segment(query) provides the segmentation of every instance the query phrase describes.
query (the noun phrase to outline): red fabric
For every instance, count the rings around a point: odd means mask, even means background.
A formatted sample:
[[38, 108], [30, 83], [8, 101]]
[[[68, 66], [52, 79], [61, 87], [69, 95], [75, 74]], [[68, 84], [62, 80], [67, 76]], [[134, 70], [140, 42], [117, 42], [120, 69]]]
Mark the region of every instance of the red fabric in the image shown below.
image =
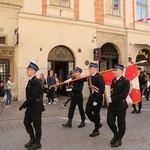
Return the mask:
[[141, 22], [145, 22], [149, 20], [150, 20], [150, 16], [149, 18], [142, 18], [136, 21]]
[[102, 74], [102, 75], [104, 79], [105, 85], [110, 85], [112, 81], [113, 78], [115, 78], [113, 71], [108, 72]]
[[[138, 77], [137, 66], [138, 65], [134, 64], [133, 65], [125, 67], [124, 71], [124, 75], [130, 82], [130, 86], [131, 84], [130, 89], [131, 87], [130, 91], [129, 96], [131, 98], [132, 102], [132, 103], [136, 103], [140, 101], [141, 99], [139, 84]], [[104, 79], [105, 85], [106, 86], [110, 86], [111, 83], [113, 78], [115, 78], [115, 76], [113, 72], [114, 71], [110, 71], [110, 72], [103, 73], [102, 75]], [[105, 93], [107, 95], [106, 97], [111, 94], [108, 93]], [[105, 90], [105, 92], [109, 92], [111, 91]]]
[[137, 69], [137, 65], [134, 65], [126, 67], [125, 74], [124, 76], [131, 81], [132, 80], [138, 75]]

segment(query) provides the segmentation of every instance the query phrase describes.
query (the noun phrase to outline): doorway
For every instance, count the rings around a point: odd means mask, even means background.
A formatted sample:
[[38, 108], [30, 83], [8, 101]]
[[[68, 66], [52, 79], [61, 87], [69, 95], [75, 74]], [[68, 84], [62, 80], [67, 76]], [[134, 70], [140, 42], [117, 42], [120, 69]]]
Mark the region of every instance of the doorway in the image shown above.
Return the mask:
[[[54, 70], [54, 73], [57, 73], [58, 78], [60, 82], [62, 82], [66, 80], [68, 75], [70, 71], [74, 69], [75, 63], [74, 56], [70, 49], [68, 47], [64, 46], [58, 46], [54, 47], [49, 53], [48, 58], [48, 69], [50, 69], [50, 68]], [[65, 92], [66, 87], [65, 83], [64, 85], [61, 85], [58, 89], [58, 95], [62, 95], [66, 96], [67, 94], [66, 90]]]
[[[49, 62], [49, 68], [51, 68], [54, 72], [55, 73], [56, 73], [60, 83], [65, 81], [66, 79], [67, 81], [67, 76], [68, 76], [70, 71], [73, 70], [74, 66], [74, 62], [69, 62], [63, 61], [65, 62], [57, 61], [51, 61], [53, 62]], [[66, 92], [66, 86], [64, 83], [63, 85], [59, 86], [57, 92], [58, 95], [61, 95], [65, 96], [69, 93]]]

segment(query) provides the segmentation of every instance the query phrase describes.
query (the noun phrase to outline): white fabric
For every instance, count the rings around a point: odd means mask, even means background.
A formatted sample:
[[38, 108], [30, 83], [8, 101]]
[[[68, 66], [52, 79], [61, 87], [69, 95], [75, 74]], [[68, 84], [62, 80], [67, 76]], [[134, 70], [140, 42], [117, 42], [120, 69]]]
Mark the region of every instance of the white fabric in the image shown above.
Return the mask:
[[97, 102], [93, 102], [93, 106], [96, 106], [97, 104]]

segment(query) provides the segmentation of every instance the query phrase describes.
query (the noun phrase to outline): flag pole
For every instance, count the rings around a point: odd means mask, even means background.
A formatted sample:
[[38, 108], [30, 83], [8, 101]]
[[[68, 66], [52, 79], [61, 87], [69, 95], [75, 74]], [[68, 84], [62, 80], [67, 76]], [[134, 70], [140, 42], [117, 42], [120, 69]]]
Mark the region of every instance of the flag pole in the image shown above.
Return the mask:
[[[142, 63], [146, 63], [147, 61], [148, 60], [143, 60], [129, 65], [124, 66], [126, 67], [129, 67], [133, 65], [141, 64]], [[86, 75], [88, 76], [84, 76], [82, 77], [77, 79], [73, 79], [70, 81], [68, 82], [72, 82], [86, 78], [88, 78], [92, 75]], [[100, 71], [99, 74], [103, 74], [104, 73], [113, 71], [115, 69], [111, 68], [113, 69], [103, 70], [105, 71]], [[66, 84], [66, 82], [63, 82], [49, 86], [52, 87], [59, 86], [65, 84]]]

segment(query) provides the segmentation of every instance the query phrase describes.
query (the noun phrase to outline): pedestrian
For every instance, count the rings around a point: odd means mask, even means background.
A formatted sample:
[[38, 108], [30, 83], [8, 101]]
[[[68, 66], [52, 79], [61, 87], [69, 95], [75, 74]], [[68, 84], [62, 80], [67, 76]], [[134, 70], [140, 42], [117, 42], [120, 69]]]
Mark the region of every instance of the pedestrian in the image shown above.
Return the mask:
[[45, 92], [46, 86], [46, 79], [44, 78], [44, 74], [42, 73], [41, 72], [39, 80], [41, 81], [42, 90], [41, 97], [41, 101], [42, 101], [44, 105], [46, 105], [43, 101], [43, 97]]
[[48, 90], [47, 96], [48, 98], [48, 103], [49, 105], [54, 104], [56, 104], [56, 102], [54, 102], [54, 99], [55, 87], [51, 87], [51, 86], [56, 84], [56, 80], [52, 69], [50, 69], [49, 72], [49, 74], [47, 78]]
[[[54, 99], [54, 101], [58, 101], [57, 95], [58, 87], [59, 86], [55, 86]], [[55, 75], [56, 84], [59, 84], [59, 80], [56, 72]]]
[[88, 117], [90, 121], [94, 123], [95, 127], [93, 131], [89, 136], [91, 137], [95, 137], [95, 136], [99, 135], [99, 128], [102, 126], [100, 122], [100, 111], [102, 106], [104, 90], [105, 90], [105, 86], [103, 78], [98, 72], [98, 65], [96, 63], [92, 63], [92, 61], [89, 66], [89, 71], [91, 76], [90, 76], [88, 80], [90, 88], [90, 95], [87, 102], [86, 107], [86, 111], [85, 109], [86, 114]]
[[145, 97], [148, 102], [149, 100], [150, 88], [150, 74], [147, 74], [147, 86], [146, 93], [146, 97]]
[[145, 85], [147, 82], [147, 80], [146, 80], [144, 75], [142, 74], [141, 69], [142, 68], [138, 67], [138, 77], [140, 90], [141, 96], [141, 101], [139, 102], [138, 103], [138, 109], [137, 111], [136, 104], [134, 104], [132, 105], [133, 109], [131, 113], [133, 114], [136, 113], [136, 114], [141, 113], [142, 104], [142, 94], [145, 87]]
[[[72, 121], [74, 114], [74, 110], [75, 112], [76, 104], [78, 106], [80, 115], [81, 117], [81, 122], [79, 126], [78, 124], [78, 128], [81, 128], [85, 126], [85, 119], [86, 119], [83, 107], [83, 97], [82, 90], [84, 85], [84, 81], [80, 80], [76, 80], [78, 81], [74, 81], [73, 84], [72, 92], [71, 101], [68, 114], [68, 122], [64, 124], [62, 124], [62, 126], [69, 127], [71, 128], [72, 126]], [[74, 73], [75, 78], [73, 79], [80, 79], [81, 73], [82, 73], [82, 69], [78, 67], [76, 67]]]
[[6, 80], [4, 84], [7, 84], [4, 86], [8, 88], [4, 89], [6, 90], [6, 105], [5, 103], [6, 106], [4, 107], [8, 108], [11, 107], [11, 102], [12, 96], [11, 91], [11, 87], [14, 86], [14, 82], [11, 81], [11, 76], [9, 73], [6, 78]]
[[0, 76], [0, 99], [2, 99], [4, 97], [5, 93], [4, 87], [4, 83], [1, 78], [1, 73]]
[[[130, 88], [130, 84], [129, 80], [124, 77], [123, 78], [123, 74], [124, 66], [120, 64], [118, 64], [114, 66], [114, 70], [115, 78], [113, 79], [110, 88], [111, 86], [111, 96], [107, 99], [108, 105], [109, 103], [107, 114], [107, 123], [109, 127], [112, 131], [114, 135], [111, 141], [110, 140], [111, 147], [117, 147], [121, 145], [122, 145], [122, 139], [125, 133], [126, 129], [126, 120], [125, 122], [126, 115], [126, 111], [128, 107], [127, 100], [126, 102], [126, 97], [128, 96]], [[117, 118], [117, 122], [115, 125], [116, 120]]]
[[[68, 76], [67, 75], [67, 80], [66, 80], [67, 84], [66, 85], [66, 90], [68, 93], [69, 98], [63, 103], [62, 104], [63, 108], [66, 108], [68, 103], [71, 101], [72, 91], [72, 82], [70, 83], [71, 82], [67, 82], [68, 81], [73, 80], [71, 79], [75, 77], [74, 76], [73, 73], [74, 75], [74, 70], [70, 71], [70, 72]], [[65, 81], [64, 80], [64, 82], [65, 82]]]
[[25, 147], [29, 149], [27, 150], [33, 150], [41, 148], [41, 143], [42, 127], [41, 129], [42, 121], [42, 111], [46, 110], [44, 108], [43, 102], [41, 100], [41, 94], [42, 90], [40, 81], [36, 77], [36, 73], [39, 69], [37, 65], [35, 63], [31, 62], [27, 68], [27, 76], [30, 78], [26, 87], [26, 100], [19, 108], [20, 111], [26, 108], [25, 116], [24, 119], [24, 123], [26, 130], [30, 137], [30, 138], [29, 142], [25, 144]]

